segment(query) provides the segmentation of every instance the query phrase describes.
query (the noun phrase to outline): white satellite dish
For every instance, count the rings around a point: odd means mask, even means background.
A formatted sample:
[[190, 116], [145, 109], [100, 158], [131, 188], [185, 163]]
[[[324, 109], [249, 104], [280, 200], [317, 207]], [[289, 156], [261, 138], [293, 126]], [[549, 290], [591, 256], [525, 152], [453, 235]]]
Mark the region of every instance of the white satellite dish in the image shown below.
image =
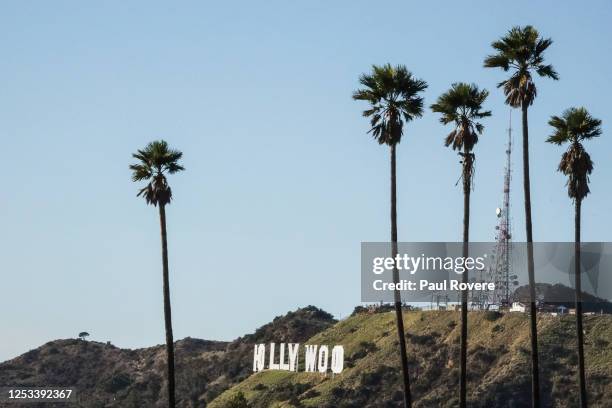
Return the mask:
[[500, 217], [502, 213], [502, 212], [501, 208], [497, 207], [499, 208], [496, 208], [496, 213], [497, 217]]

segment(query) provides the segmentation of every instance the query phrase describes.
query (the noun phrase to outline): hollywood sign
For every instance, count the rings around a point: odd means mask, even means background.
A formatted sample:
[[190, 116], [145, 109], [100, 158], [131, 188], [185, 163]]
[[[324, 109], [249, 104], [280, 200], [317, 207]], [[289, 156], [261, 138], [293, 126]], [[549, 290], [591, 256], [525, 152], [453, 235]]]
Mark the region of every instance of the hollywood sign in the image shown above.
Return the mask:
[[[297, 343], [282, 343], [278, 344], [270, 343], [267, 351], [266, 344], [258, 344], [254, 346], [253, 367], [254, 372], [262, 371], [266, 368], [270, 370], [299, 371], [299, 355], [300, 345]], [[335, 346], [330, 350], [329, 346], [325, 345], [304, 345], [304, 371], [325, 373], [329, 370], [335, 374], [341, 373], [344, 365], [344, 348], [340, 345]], [[268, 357], [268, 363], [266, 367], [266, 354]]]

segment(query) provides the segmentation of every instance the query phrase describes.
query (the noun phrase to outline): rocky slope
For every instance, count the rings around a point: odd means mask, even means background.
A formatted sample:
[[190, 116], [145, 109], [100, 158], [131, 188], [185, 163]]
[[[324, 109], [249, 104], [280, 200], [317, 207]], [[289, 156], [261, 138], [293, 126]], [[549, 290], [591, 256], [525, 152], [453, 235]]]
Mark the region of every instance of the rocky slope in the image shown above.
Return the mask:
[[[79, 407], [149, 407], [164, 406], [165, 394], [165, 346], [158, 346], [136, 350], [122, 349], [102, 343], [69, 339], [53, 341], [9, 361], [0, 364], [0, 386], [45, 387], [70, 387], [75, 389]], [[203, 407], [224, 390], [246, 378], [251, 373], [253, 344], [257, 342], [280, 341], [304, 341], [317, 333], [330, 327], [336, 322], [331, 315], [313, 306], [309, 306], [276, 318], [253, 333], [231, 342], [210, 341], [188, 338], [176, 342], [176, 377], [178, 406], [183, 407]], [[36, 407], [34, 403], [27, 407]]]

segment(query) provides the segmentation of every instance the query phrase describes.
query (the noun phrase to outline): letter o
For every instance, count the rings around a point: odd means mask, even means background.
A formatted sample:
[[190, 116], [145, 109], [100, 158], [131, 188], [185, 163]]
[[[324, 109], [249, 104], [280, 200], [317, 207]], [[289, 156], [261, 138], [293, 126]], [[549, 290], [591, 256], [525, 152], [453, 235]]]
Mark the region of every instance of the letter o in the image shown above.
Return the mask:
[[338, 374], [343, 371], [344, 357], [344, 349], [342, 345], [338, 345], [333, 347], [332, 351], [331, 364], [331, 369], [333, 373]]
[[328, 366], [329, 351], [328, 346], [324, 345], [322, 345], [319, 350], [318, 367], [318, 371], [321, 373], [326, 373]]

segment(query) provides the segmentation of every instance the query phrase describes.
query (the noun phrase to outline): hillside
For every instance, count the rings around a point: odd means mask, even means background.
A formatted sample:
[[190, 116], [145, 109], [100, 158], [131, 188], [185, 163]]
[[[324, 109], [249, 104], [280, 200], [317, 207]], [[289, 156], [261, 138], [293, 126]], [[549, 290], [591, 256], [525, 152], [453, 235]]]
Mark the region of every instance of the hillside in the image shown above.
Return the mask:
[[[345, 348], [345, 369], [340, 375], [298, 372], [266, 371], [252, 375], [217, 398], [210, 404], [209, 408], [225, 408], [233, 406], [228, 402], [241, 393], [252, 408], [309, 407], [329, 408], [336, 407], [401, 407], [401, 373], [398, 363], [394, 313], [359, 313], [312, 337], [306, 344], [342, 344]], [[471, 312], [469, 318], [470, 335], [469, 354], [469, 407], [529, 407], [530, 392], [528, 315], [519, 313]], [[412, 386], [416, 407], [457, 407], [459, 338], [458, 312], [418, 312], [404, 312], [408, 336]], [[576, 320], [571, 316], [557, 317], [541, 314], [539, 322], [543, 395], [547, 407], [577, 407], [576, 361], [574, 333]], [[586, 332], [586, 353], [588, 388], [592, 407], [611, 407], [612, 401], [612, 315], [585, 316]], [[300, 366], [304, 364], [301, 353]]]
[[[384, 311], [375, 313], [362, 309], [339, 323], [323, 310], [310, 306], [276, 318], [253, 333], [229, 342], [209, 341], [187, 338], [176, 342], [177, 395], [180, 407], [228, 408], [228, 402], [241, 392], [251, 408], [287, 407], [400, 407], [401, 390], [394, 313]], [[165, 396], [164, 371], [165, 352], [163, 345], [135, 350], [121, 349], [107, 344], [70, 339], [52, 341], [17, 358], [0, 364], [0, 386], [72, 386], [79, 391], [79, 403], [70, 406], [93, 407], [161, 407]], [[470, 312], [469, 382], [470, 407], [527, 407], [530, 393], [528, 315], [519, 313]], [[415, 407], [452, 407], [457, 405], [456, 393], [458, 378], [459, 312], [407, 312], [405, 314]], [[576, 407], [574, 316], [557, 317], [541, 314], [539, 322], [543, 391], [547, 407]], [[300, 372], [266, 371], [252, 375], [253, 343], [298, 342], [302, 344], [345, 345], [345, 370], [338, 375], [303, 372], [304, 360], [300, 352]], [[589, 393], [593, 407], [612, 407], [612, 315], [586, 316], [586, 353]]]
[[[147, 407], [164, 406], [165, 392], [165, 346], [158, 346], [136, 350], [122, 349], [102, 343], [69, 339], [49, 342], [14, 359], [0, 364], [0, 386], [72, 386], [77, 392], [80, 404], [71, 406], [94, 407]], [[251, 373], [253, 344], [257, 342], [280, 341], [303, 341], [330, 327], [336, 322], [331, 315], [313, 306], [309, 306], [278, 317], [253, 333], [229, 342], [210, 341], [188, 338], [176, 342], [176, 378], [178, 407], [201, 407], [232, 385], [246, 378]], [[27, 407], [37, 406], [31, 403]]]

